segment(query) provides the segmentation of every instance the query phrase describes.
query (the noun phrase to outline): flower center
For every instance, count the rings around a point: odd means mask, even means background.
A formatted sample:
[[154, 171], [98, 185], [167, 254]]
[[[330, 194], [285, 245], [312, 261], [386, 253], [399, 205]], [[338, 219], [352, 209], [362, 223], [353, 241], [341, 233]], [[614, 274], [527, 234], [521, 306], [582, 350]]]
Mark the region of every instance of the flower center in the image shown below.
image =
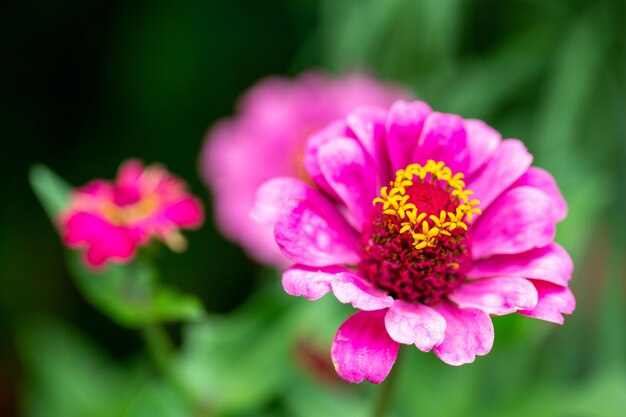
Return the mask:
[[358, 270], [374, 284], [400, 299], [432, 305], [437, 303], [461, 284], [471, 265], [471, 243], [467, 222], [471, 222], [475, 214], [480, 214], [477, 200], [469, 200], [472, 190], [466, 190], [462, 173], [453, 174], [444, 163], [430, 160], [424, 165], [412, 164], [397, 172], [395, 180], [381, 189], [380, 196], [374, 199], [373, 203], [378, 209], [371, 214], [361, 236], [361, 260]]
[[115, 225], [131, 225], [145, 219], [154, 213], [157, 209], [159, 205], [159, 201], [157, 196], [153, 194], [139, 195], [139, 193], [136, 195], [128, 193], [116, 194], [113, 202], [107, 201], [102, 208], [102, 212], [105, 218]]

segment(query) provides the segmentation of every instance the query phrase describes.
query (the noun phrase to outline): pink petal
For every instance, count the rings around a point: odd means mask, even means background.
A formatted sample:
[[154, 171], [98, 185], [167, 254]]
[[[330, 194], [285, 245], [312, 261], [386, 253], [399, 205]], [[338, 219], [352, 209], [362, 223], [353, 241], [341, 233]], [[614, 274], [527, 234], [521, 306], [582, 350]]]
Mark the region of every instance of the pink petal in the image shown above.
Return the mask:
[[466, 137], [466, 133], [463, 124], [463, 119], [456, 115], [433, 112], [428, 115], [425, 122], [420, 136], [417, 145], [413, 151], [412, 162], [423, 164], [431, 159], [435, 161], [443, 161], [454, 172], [466, 172], [469, 164]]
[[168, 219], [179, 227], [192, 228], [200, 226], [203, 222], [204, 216], [202, 204], [196, 197], [187, 196], [164, 209], [164, 217]]
[[552, 243], [546, 247], [535, 249], [522, 253], [510, 255], [497, 255], [481, 260], [475, 262], [472, 269], [467, 274], [467, 278], [478, 278], [508, 275], [541, 280], [551, 282], [558, 285], [566, 286], [573, 272], [573, 263], [569, 255], [561, 246], [556, 243]]
[[376, 194], [376, 172], [364, 152], [362, 147], [355, 141], [351, 139], [337, 139], [328, 142], [320, 147], [318, 157], [321, 170], [326, 180], [330, 186], [345, 204], [355, 221], [356, 225], [360, 228], [367, 214], [372, 209], [372, 201]]
[[550, 200], [544, 193], [531, 187], [518, 187], [508, 191], [500, 197], [486, 213], [479, 217], [478, 221], [472, 229], [472, 253], [474, 258], [480, 258], [488, 255], [521, 253], [531, 249], [546, 246], [552, 242], [555, 232], [555, 224], [550, 214]]
[[81, 187], [74, 190], [72, 194], [72, 201], [76, 201], [82, 194], [86, 194], [93, 197], [97, 197], [105, 199], [111, 199], [114, 189], [114, 187], [111, 182], [105, 180], [97, 179], [91, 181], [85, 185]]
[[519, 311], [518, 313], [526, 316], [560, 324], [565, 323], [562, 314], [570, 314], [574, 311], [576, 304], [575, 298], [569, 288], [542, 281], [532, 281], [536, 288], [539, 296], [537, 304], [534, 309]]
[[144, 171], [144, 166], [142, 162], [136, 159], [129, 159], [124, 162], [119, 168], [116, 180], [116, 184], [120, 186], [136, 186], [136, 183], [141, 176]]
[[387, 148], [392, 165], [392, 170], [404, 169], [408, 165], [416, 143], [416, 139], [420, 137], [426, 118], [432, 111], [426, 103], [419, 101], [409, 102], [399, 101], [394, 103], [389, 111], [386, 125], [387, 135]]
[[346, 268], [335, 266], [320, 268], [301, 265], [295, 265], [284, 271], [282, 278], [283, 289], [289, 294], [296, 296], [302, 296], [310, 300], [315, 300], [322, 297], [331, 291], [331, 282], [336, 279], [338, 274], [346, 272]]
[[293, 204], [289, 204], [304, 199], [311, 200], [315, 205], [335, 211], [330, 202], [320, 193], [304, 182], [298, 179], [290, 177], [278, 177], [269, 180], [259, 186], [256, 191], [256, 199], [250, 213], [250, 217], [260, 224], [273, 226], [283, 215], [289, 211]]
[[390, 178], [391, 174], [391, 167], [389, 164], [389, 158], [387, 154], [385, 124], [387, 114], [387, 110], [382, 108], [371, 106], [361, 106], [350, 113], [346, 118], [347, 124], [367, 153], [375, 163], [376, 169], [380, 178]]
[[484, 312], [478, 309], [462, 309], [446, 303], [433, 307], [436, 311], [442, 315], [446, 321], [446, 329], [444, 341], [433, 349], [436, 355], [445, 363], [456, 366], [473, 362], [476, 355], [480, 356], [488, 354], [492, 348], [494, 337], [494, 331], [492, 322], [488, 315]]
[[349, 303], [355, 308], [368, 311], [374, 310], [378, 310], [390, 307], [394, 304], [394, 299], [390, 296], [381, 291], [359, 277], [348, 272], [345, 272], [338, 275], [331, 280], [331, 285], [333, 292], [338, 300], [343, 303]]
[[[261, 144], [269, 139], [265, 136], [254, 141], [251, 136], [241, 124], [230, 121], [220, 121], [207, 135], [200, 163], [204, 181], [211, 189], [213, 196], [213, 214], [216, 225], [225, 236], [241, 245], [250, 257], [264, 263], [284, 268], [292, 264], [280, 251], [274, 240], [274, 221], [269, 225], [262, 225], [250, 218], [258, 187], [267, 179], [290, 172], [283, 167], [288, 164], [277, 156], [270, 159], [263, 153]], [[255, 172], [254, 178], [243, 179], [240, 174], [241, 167], [247, 167]], [[287, 151], [274, 151], [273, 155], [284, 154]]]
[[429, 351], [435, 346], [439, 345], [444, 339], [446, 327], [446, 322], [444, 318], [432, 308], [419, 303], [410, 303], [400, 300], [396, 300], [385, 316], [385, 325], [390, 337], [398, 343], [409, 344], [414, 344], [419, 349], [425, 352]]
[[356, 308], [364, 310], [377, 310], [389, 307], [394, 303], [393, 298], [387, 295], [359, 277], [346, 268], [336, 265], [322, 268], [299, 265], [294, 265], [286, 270], [283, 274], [282, 281], [283, 287], [288, 294], [296, 296], [302, 296], [313, 301], [320, 298], [332, 290], [339, 301], [343, 303], [350, 303]]
[[449, 296], [450, 300], [454, 301], [460, 308], [476, 308], [481, 310], [490, 315], [506, 315], [521, 310], [525, 310], [532, 309], [536, 306], [538, 297], [536, 289], [531, 282], [523, 278], [511, 277], [494, 277], [464, 283]]
[[384, 323], [385, 309], [375, 311], [361, 311], [353, 315], [341, 325], [333, 341], [331, 354], [335, 368], [340, 377], [350, 382], [359, 383], [365, 380], [377, 384], [382, 382], [390, 372], [398, 353], [399, 344], [391, 339], [387, 333]]
[[517, 140], [508, 139], [501, 142], [500, 145], [492, 155], [483, 168], [473, 175], [468, 182], [467, 188], [474, 192], [474, 198], [478, 199], [480, 203], [479, 208], [484, 212], [496, 198], [526, 172], [532, 162], [532, 157], [527, 151], [523, 143]]
[[308, 174], [315, 183], [332, 197], [336, 197], [336, 195], [326, 180], [322, 172], [319, 160], [319, 151], [322, 146], [331, 141], [340, 138], [346, 138], [350, 139], [351, 133], [344, 120], [338, 120], [325, 128], [309, 137], [306, 144], [305, 153], [303, 161], [305, 167]]
[[551, 210], [555, 222], [559, 222], [564, 219], [567, 215], [568, 210], [567, 205], [554, 179], [551, 174], [540, 168], [536, 167], [530, 167], [526, 173], [516, 181], [513, 187], [527, 185], [539, 189], [548, 195], [551, 199]]
[[357, 252], [358, 242], [356, 232], [345, 221], [337, 211], [322, 210], [308, 200], [294, 201], [294, 206], [283, 216], [277, 222], [275, 228], [275, 239], [284, 254], [294, 262], [310, 266], [327, 266], [337, 264], [357, 264], [360, 258]]
[[85, 258], [87, 264], [93, 267], [100, 267], [105, 262], [109, 260], [124, 262], [130, 260], [134, 255], [136, 246], [136, 242], [131, 234], [124, 228], [112, 225], [103, 219], [93, 214], [80, 212], [68, 216], [62, 226], [64, 230], [64, 241], [68, 246], [75, 247], [87, 247]]
[[464, 120], [464, 125], [467, 135], [467, 146], [470, 160], [468, 171], [471, 174], [483, 165], [492, 154], [496, 150], [500, 143], [502, 138], [499, 132], [480, 120], [472, 119]]

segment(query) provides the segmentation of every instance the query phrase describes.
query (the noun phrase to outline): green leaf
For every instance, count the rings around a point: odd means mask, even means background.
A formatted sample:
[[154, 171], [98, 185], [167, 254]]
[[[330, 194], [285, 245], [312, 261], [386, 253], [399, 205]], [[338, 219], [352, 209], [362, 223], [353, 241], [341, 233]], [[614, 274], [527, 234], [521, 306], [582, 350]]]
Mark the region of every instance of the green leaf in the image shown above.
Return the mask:
[[[131, 263], [122, 265], [111, 265], [103, 271], [94, 271], [88, 268], [77, 251], [67, 250], [66, 262], [78, 288], [86, 299], [121, 326], [130, 327], [139, 327], [151, 323], [184, 320], [196, 320], [204, 314], [202, 303], [197, 297], [183, 293], [175, 289], [160, 284], [158, 272], [152, 263], [139, 257]], [[31, 169], [30, 176], [31, 185], [51, 220], [54, 224], [60, 211], [68, 205], [71, 187], [53, 172], [43, 165], [36, 165]]]
[[29, 174], [30, 183], [36, 195], [46, 211], [46, 212], [53, 222], [60, 211], [68, 205], [71, 186], [47, 167], [43, 165], [37, 164], [32, 167]]
[[78, 287], [86, 298], [120, 325], [127, 327], [139, 327], [151, 323], [199, 319], [204, 313], [202, 304], [198, 298], [192, 295], [185, 294], [177, 290], [158, 283], [158, 272], [152, 264], [144, 260], [139, 259], [129, 264], [121, 265], [112, 265], [102, 272], [96, 274], [86, 267], [77, 253], [68, 253], [67, 262]]
[[72, 416], [107, 417], [185, 417], [190, 415], [188, 407], [170, 385], [149, 372], [144, 361], [133, 361], [128, 365], [121, 365], [115, 362], [90, 341], [67, 325], [49, 318], [22, 323], [19, 327], [17, 338], [17, 346], [25, 372], [24, 406], [23, 413], [25, 417]]
[[17, 336], [17, 347], [21, 358], [25, 376], [24, 407], [23, 412], [26, 417], [73, 416], [108, 417], [118, 415], [139, 385], [141, 378], [135, 373], [121, 369], [95, 346], [71, 329], [53, 319], [41, 319], [19, 325]]
[[209, 404], [220, 416], [252, 412], [281, 397], [301, 376], [295, 377], [300, 372], [296, 357], [297, 341], [302, 340], [322, 340], [319, 345], [327, 347], [328, 362], [330, 367], [330, 339], [340, 323], [348, 316], [338, 312], [345, 307], [330, 297], [313, 303], [275, 292], [269, 295], [259, 294], [230, 317], [212, 317], [188, 328], [184, 338], [183, 351], [178, 364], [181, 376], [195, 392], [203, 404]]
[[187, 406], [182, 402], [180, 397], [173, 391], [171, 386], [160, 380], [156, 380], [151, 383], [142, 385], [133, 398], [128, 403], [124, 412], [119, 416], [124, 417], [188, 417], [190, 414]]
[[322, 385], [314, 383], [305, 379], [300, 379], [290, 387], [289, 391], [285, 394], [285, 400], [289, 416], [299, 417], [337, 416], [366, 417], [372, 415], [373, 403], [377, 398], [377, 393], [369, 400], [365, 400], [362, 395], [358, 395], [360, 390], [354, 390], [355, 387], [341, 382], [333, 384]]
[[607, 33], [603, 30], [605, 18], [603, 10], [607, 5], [600, 2], [590, 5], [580, 17], [570, 23], [570, 28], [562, 36], [562, 43], [558, 51], [554, 56], [550, 73], [551, 78], [546, 89], [537, 117], [534, 136], [541, 156], [546, 157], [542, 164], [552, 170], [564, 171], [572, 167], [562, 167], [562, 157], [572, 150], [572, 144], [577, 142], [586, 122], [586, 108], [598, 104], [590, 100], [598, 82], [598, 75], [607, 59]]
[[270, 311], [275, 306], [266, 306], [266, 311], [259, 310], [257, 315], [229, 318], [215, 318], [190, 327], [187, 336], [187, 342], [180, 364], [183, 377], [197, 392], [202, 401], [213, 405], [216, 409], [226, 413], [239, 412], [253, 410], [281, 391], [285, 385], [290, 374], [287, 364], [288, 351], [287, 320], [288, 310], [284, 303], [276, 308], [276, 314]]
[[540, 417], [565, 416], [613, 417], [622, 416], [626, 405], [626, 380], [623, 367], [610, 372], [597, 374], [582, 383], [572, 384], [568, 386], [560, 385], [549, 385], [545, 383], [535, 385], [531, 388], [520, 392], [515, 402], [508, 403], [505, 407], [496, 409], [494, 413], [487, 415], [498, 416], [504, 415], [515, 417], [535, 416]]

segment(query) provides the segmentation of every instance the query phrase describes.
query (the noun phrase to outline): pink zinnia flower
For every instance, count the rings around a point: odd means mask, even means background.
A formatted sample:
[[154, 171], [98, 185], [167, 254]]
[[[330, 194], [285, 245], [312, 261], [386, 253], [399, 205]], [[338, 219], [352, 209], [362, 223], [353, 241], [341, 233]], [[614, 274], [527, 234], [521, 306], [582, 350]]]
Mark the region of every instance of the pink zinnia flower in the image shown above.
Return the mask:
[[532, 157], [520, 141], [512, 139], [502, 140], [500, 134], [480, 120], [465, 120], [456, 115], [433, 112], [426, 103], [397, 101], [389, 110], [370, 107], [361, 108], [309, 138], [304, 163], [315, 187], [293, 177], [274, 178], [259, 188], [254, 213], [256, 218], [274, 226], [275, 238], [283, 253], [296, 264], [284, 272], [283, 285], [287, 293], [314, 300], [332, 291], [339, 300], [360, 310], [340, 326], [332, 345], [332, 357], [338, 374], [348, 381], [381, 383], [390, 371], [401, 343], [412, 345], [423, 351], [433, 351], [442, 361], [455, 366], [468, 363], [491, 350], [495, 332], [489, 316], [516, 313], [558, 323], [575, 308], [575, 300], [567, 285], [574, 267], [565, 249], [553, 242], [556, 224], [566, 216], [567, 207], [552, 176], [539, 168], [531, 167]]
[[70, 247], [85, 248], [85, 261], [90, 267], [99, 268], [107, 261], [125, 263], [133, 258], [137, 247], [148, 243], [153, 236], [164, 241], [174, 250], [181, 250], [185, 248], [186, 242], [178, 229], [199, 227], [203, 221], [203, 211], [201, 201], [188, 193], [185, 182], [172, 175], [161, 165], [155, 164], [144, 167], [142, 163], [136, 160], [130, 160], [121, 164], [116, 181], [95, 180], [80, 188], [74, 190], [71, 196], [69, 205], [60, 215], [60, 226], [64, 242]]
[[380, 84], [365, 75], [351, 75], [332, 80], [320, 73], [307, 73], [294, 80], [279, 78], [269, 78], [259, 83], [244, 95], [238, 106], [237, 116], [220, 122], [209, 131], [200, 159], [202, 176], [213, 192], [216, 222], [223, 234], [233, 241], [243, 246], [249, 256], [263, 263], [286, 266], [289, 262], [280, 252], [274, 241], [272, 228], [259, 225], [248, 217], [254, 202], [255, 189], [264, 181], [277, 176], [294, 176], [307, 180], [302, 161], [305, 140], [309, 134], [344, 116], [359, 105], [389, 106], [394, 100], [411, 97], [409, 93], [392, 86]]

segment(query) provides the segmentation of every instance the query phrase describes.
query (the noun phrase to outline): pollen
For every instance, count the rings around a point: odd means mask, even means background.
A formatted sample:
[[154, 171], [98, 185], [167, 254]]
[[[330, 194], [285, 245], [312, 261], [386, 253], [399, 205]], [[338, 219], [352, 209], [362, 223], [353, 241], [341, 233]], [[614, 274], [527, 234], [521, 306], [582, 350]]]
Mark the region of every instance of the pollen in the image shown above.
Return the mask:
[[398, 170], [394, 181], [380, 190], [380, 197], [373, 199], [373, 205], [382, 207], [382, 213], [400, 227], [399, 233], [410, 235], [412, 239], [412, 246], [417, 250], [436, 247], [443, 237], [448, 237], [459, 232], [468, 230], [468, 223], [472, 221], [475, 215], [480, 215], [482, 211], [478, 208], [479, 200], [469, 198], [474, 192], [465, 188], [464, 175], [460, 173], [453, 174], [449, 167], [445, 166], [444, 162], [429, 160], [425, 165], [411, 164], [404, 169]]
[[444, 163], [431, 160], [424, 165], [412, 164], [396, 172], [395, 179], [380, 190], [380, 196], [373, 200], [375, 209], [369, 213], [359, 239], [361, 260], [358, 266], [360, 274], [376, 286], [396, 298], [412, 302], [420, 302], [426, 305], [435, 305], [445, 300], [447, 296], [463, 283], [467, 273], [472, 267], [471, 248], [472, 242], [470, 225], [477, 215], [481, 214], [478, 201], [471, 198], [472, 191], [466, 188], [463, 173], [454, 173]]

